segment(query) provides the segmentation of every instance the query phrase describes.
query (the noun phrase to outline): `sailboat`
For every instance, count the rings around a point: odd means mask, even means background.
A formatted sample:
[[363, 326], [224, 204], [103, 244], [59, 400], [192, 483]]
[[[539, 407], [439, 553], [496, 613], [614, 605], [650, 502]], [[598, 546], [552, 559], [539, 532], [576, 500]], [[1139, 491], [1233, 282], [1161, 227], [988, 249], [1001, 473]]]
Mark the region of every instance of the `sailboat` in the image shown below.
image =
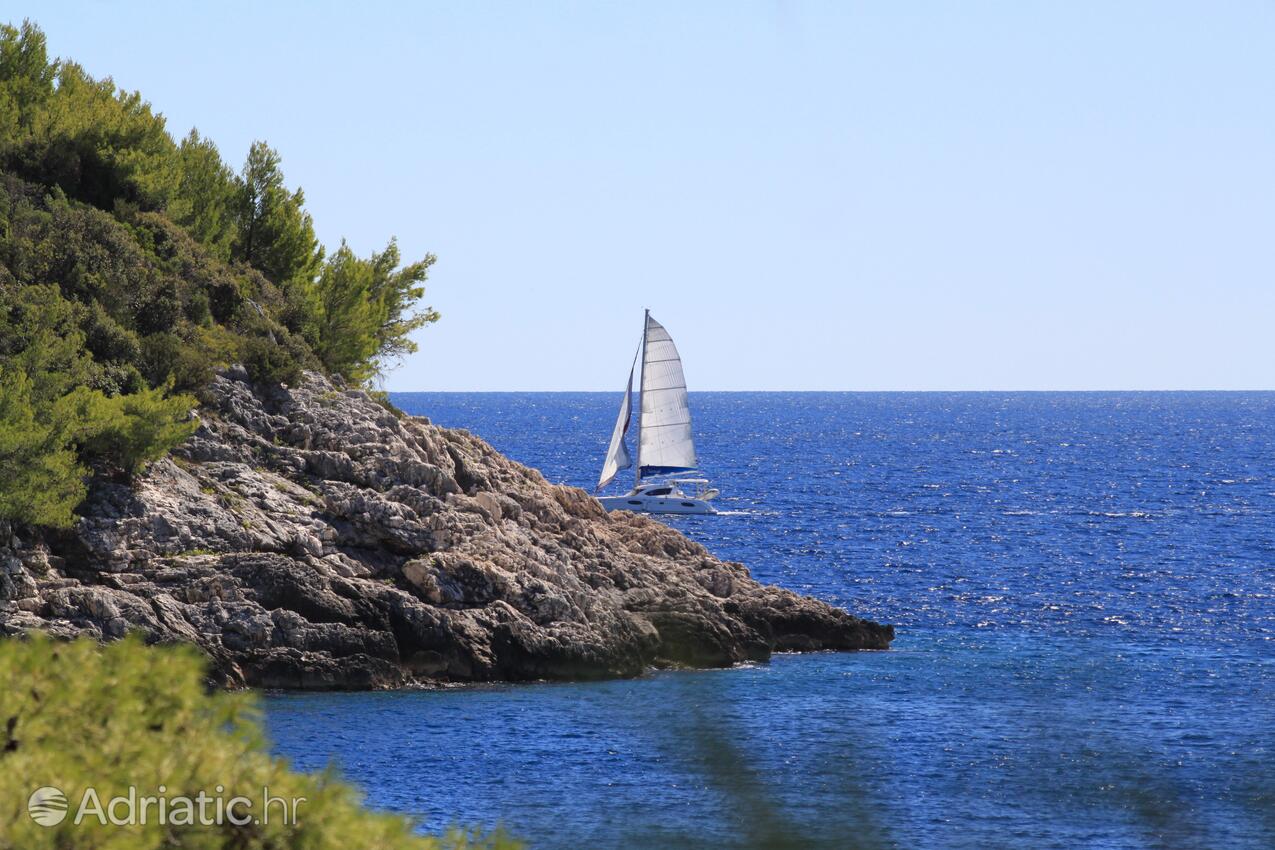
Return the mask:
[[636, 478], [632, 491], [622, 496], [599, 497], [606, 510], [628, 510], [638, 512], [680, 514], [716, 514], [711, 502], [720, 492], [709, 487], [706, 479], [698, 477], [672, 477], [695, 472], [697, 468], [686, 385], [681, 361], [672, 337], [646, 310], [642, 342], [635, 356], [595, 493], [600, 492], [622, 470], [633, 466], [625, 440], [631, 422], [634, 373], [640, 360]]

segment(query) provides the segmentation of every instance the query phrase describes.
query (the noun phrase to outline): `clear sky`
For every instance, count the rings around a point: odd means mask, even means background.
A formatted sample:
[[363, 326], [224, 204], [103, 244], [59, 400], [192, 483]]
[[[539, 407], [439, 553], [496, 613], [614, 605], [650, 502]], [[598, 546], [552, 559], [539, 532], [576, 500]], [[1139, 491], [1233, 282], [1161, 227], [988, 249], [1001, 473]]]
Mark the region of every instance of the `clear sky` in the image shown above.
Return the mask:
[[647, 306], [680, 344], [691, 389], [1127, 389], [1275, 387], [1275, 3], [1226, 2], [642, 3], [67, 3], [42, 0], [23, 9], [5, 3], [0, 18], [30, 17], [46, 29], [51, 50], [148, 97], [179, 136], [196, 124], [237, 165], [255, 137], [280, 149], [289, 183], [303, 187], [323, 241], [369, 252], [396, 234], [406, 255], [438, 254], [427, 299], [444, 317], [419, 335], [420, 349], [386, 383], [393, 390], [621, 389]]

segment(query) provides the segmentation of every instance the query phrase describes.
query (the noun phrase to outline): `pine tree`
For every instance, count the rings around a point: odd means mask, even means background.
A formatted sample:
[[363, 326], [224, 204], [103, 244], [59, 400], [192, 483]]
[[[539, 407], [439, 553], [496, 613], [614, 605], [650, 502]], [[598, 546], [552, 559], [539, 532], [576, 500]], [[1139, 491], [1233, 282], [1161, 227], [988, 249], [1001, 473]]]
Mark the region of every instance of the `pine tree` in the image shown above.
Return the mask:
[[181, 225], [213, 255], [223, 260], [229, 258], [235, 231], [234, 211], [237, 198], [235, 176], [222, 160], [215, 144], [192, 129], [179, 146], [181, 177], [174, 199], [168, 206], [168, 214], [176, 222]]

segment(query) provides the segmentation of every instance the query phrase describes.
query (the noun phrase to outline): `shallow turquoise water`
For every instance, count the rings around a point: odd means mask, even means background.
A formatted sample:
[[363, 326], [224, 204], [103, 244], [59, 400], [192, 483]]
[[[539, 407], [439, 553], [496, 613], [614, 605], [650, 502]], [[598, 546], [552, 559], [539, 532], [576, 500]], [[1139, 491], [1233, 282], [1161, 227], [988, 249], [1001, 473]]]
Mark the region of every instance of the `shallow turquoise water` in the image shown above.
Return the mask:
[[[720, 556], [746, 562], [758, 578], [798, 589], [900, 627], [894, 651], [779, 657], [767, 665], [722, 671], [657, 674], [635, 681], [472, 688], [397, 694], [271, 695], [266, 718], [278, 752], [311, 769], [335, 760], [376, 805], [420, 816], [428, 829], [454, 822], [503, 822], [541, 847], [729, 845], [772, 832], [802, 834], [805, 844], [841, 847], [860, 837], [899, 847], [1013, 847], [1274, 846], [1275, 820], [1275, 394], [691, 394], [701, 461], [723, 493], [724, 516], [675, 520]], [[619, 396], [600, 394], [396, 394], [398, 405], [443, 424], [466, 427], [555, 480], [588, 486], [595, 478]]]

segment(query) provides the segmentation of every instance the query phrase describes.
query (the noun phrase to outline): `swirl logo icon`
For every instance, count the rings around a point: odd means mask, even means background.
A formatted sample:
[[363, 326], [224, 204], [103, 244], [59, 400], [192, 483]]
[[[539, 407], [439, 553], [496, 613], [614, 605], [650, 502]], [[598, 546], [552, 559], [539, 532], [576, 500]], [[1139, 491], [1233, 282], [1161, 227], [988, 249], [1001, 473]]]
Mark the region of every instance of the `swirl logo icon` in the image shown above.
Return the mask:
[[60, 789], [48, 785], [37, 789], [30, 795], [27, 805], [29, 814], [36, 823], [42, 826], [51, 827], [59, 824], [66, 818], [68, 807], [68, 799]]

